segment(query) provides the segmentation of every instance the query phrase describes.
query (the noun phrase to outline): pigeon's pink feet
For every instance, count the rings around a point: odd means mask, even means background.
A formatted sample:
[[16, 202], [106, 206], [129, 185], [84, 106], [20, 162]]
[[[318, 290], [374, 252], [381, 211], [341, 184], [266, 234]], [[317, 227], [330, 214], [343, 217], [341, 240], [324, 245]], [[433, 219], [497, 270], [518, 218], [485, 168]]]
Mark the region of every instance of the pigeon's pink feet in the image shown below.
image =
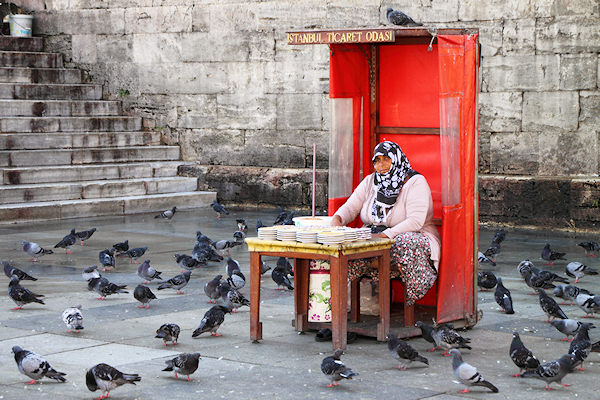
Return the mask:
[[20, 306], [16, 307], [11, 309], [12, 310], [20, 310], [23, 308]]
[[571, 384], [565, 384], [561, 383], [562, 386], [567, 387], [571, 386]]
[[213, 336], [218, 337], [223, 336], [215, 332], [211, 332], [210, 335]]
[[172, 341], [172, 346], [174, 346], [178, 344], [177, 342]]
[[177, 290], [177, 294], [180, 295], [184, 294], [185, 293], [179, 290]]
[[401, 365], [398, 366], [394, 368], [396, 368], [402, 370], [406, 370], [406, 367]]
[[578, 277], [574, 282], [574, 283], [578, 283], [579, 279]]
[[98, 297], [97, 300], [105, 300], [105, 297]]
[[191, 379], [189, 375], [187, 378], [187, 381], [191, 381]]
[[150, 308], [149, 304], [144, 307], [147, 309], [149, 309]]
[[84, 242], [83, 239], [81, 242], [81, 246], [84, 246]]
[[70, 329], [66, 332], [71, 333], [74, 331], [71, 329]]
[[32, 380], [26, 383], [26, 384], [31, 385], [35, 384], [36, 382], [33, 378]]
[[584, 318], [594, 318], [594, 316], [593, 315], [586, 314], [586, 315], [582, 317]]
[[545, 388], [548, 390], [555, 390], [552, 388], [548, 385], [547, 384]]
[[521, 373], [519, 371], [519, 373], [512, 375], [512, 377], [520, 377]]
[[174, 374], [175, 378], [178, 378], [178, 376], [176, 372]]
[[72, 254], [72, 252], [70, 251], [65, 250], [65, 254]]
[[138, 264], [140, 263], [135, 260], [132, 261], [136, 264]]
[[168, 345], [168, 344], [165, 340], [164, 345], [166, 348]]
[[559, 340], [561, 341], [570, 341], [568, 337], [566, 337], [561, 339]]
[[469, 389], [467, 389], [469, 388], [465, 389], [459, 392], [462, 393], [469, 393]]
[[549, 266], [553, 265], [553, 262], [548, 262], [543, 265], [545, 265]]
[[141, 305], [136, 308], [144, 308], [144, 305]]

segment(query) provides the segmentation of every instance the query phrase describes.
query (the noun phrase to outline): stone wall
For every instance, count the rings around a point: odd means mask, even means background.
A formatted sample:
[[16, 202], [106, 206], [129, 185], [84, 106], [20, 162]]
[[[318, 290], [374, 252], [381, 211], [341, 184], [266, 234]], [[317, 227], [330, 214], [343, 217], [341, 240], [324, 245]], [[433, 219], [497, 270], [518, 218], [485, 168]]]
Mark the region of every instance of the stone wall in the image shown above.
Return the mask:
[[[285, 39], [286, 30], [385, 26], [385, 9], [389, 4], [431, 27], [479, 27], [482, 47], [479, 127], [480, 131], [481, 219], [517, 221], [527, 218], [560, 225], [563, 217], [537, 217], [538, 208], [522, 207], [518, 214], [502, 208], [508, 204], [484, 193], [493, 185], [495, 192], [507, 189], [501, 182], [553, 181], [558, 188], [566, 181], [598, 184], [600, 127], [600, 13], [598, 0], [420, 0], [416, 1], [344, 0], [247, 1], [223, 0], [22, 0], [20, 4], [35, 10], [34, 33], [45, 36], [47, 49], [64, 53], [68, 64], [87, 69], [90, 81], [104, 83], [105, 97], [121, 99], [129, 112], [154, 118], [167, 143], [180, 143], [185, 159], [218, 168], [245, 166], [291, 169], [311, 168], [313, 141], [318, 145], [317, 167], [327, 168], [328, 150], [328, 51], [326, 46], [287, 46]], [[572, 196], [592, 208], [585, 220], [600, 221], [597, 191], [592, 195], [575, 194], [577, 185], [569, 184]], [[578, 200], [569, 201], [576, 209]]]

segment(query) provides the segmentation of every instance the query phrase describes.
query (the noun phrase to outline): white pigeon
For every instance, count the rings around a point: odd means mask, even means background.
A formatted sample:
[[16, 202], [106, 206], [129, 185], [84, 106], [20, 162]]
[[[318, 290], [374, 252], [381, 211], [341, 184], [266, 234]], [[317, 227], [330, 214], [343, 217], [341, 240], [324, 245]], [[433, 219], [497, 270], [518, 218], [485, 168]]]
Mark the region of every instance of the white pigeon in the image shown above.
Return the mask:
[[571, 262], [565, 266], [565, 271], [567, 276], [571, 277], [576, 278], [574, 283], [578, 283], [581, 278], [585, 275], [598, 275], [598, 272], [594, 269], [586, 265], [579, 262]]
[[[449, 353], [453, 356], [452, 363], [454, 376], [462, 383], [467, 386], [482, 386], [487, 388], [497, 394], [499, 391], [493, 384], [485, 380], [475, 367], [463, 361], [460, 351], [456, 349], [451, 349]], [[465, 393], [469, 392], [468, 387], [460, 392]]]
[[23, 247], [23, 251], [24, 251], [31, 256], [31, 261], [37, 262], [39, 257], [48, 254], [53, 254], [53, 250], [48, 250], [44, 249], [36, 243], [27, 241], [28, 240], [23, 240], [22, 243]]
[[68, 328], [68, 332], [72, 332], [79, 333], [80, 330], [84, 329], [82, 322], [83, 318], [81, 311], [82, 306], [80, 305], [74, 307], [70, 307], [64, 310], [62, 315], [62, 319]]
[[18, 346], [13, 346], [12, 351], [19, 370], [23, 374], [32, 379], [28, 384], [35, 384], [37, 379], [38, 380], [45, 377], [63, 382], [67, 381], [64, 377], [66, 374], [55, 370], [46, 360], [39, 355], [31, 351], [25, 350]]

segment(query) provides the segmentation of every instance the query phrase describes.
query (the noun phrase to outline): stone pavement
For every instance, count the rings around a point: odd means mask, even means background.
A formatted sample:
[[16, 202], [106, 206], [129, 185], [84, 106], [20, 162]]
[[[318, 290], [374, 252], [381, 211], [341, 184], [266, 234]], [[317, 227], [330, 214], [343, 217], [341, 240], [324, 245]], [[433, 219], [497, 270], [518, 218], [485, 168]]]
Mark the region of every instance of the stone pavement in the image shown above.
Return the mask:
[[[345, 381], [335, 388], [326, 388], [327, 381], [320, 371], [321, 360], [331, 353], [331, 343], [315, 342], [313, 333], [298, 335], [291, 326], [293, 315], [293, 293], [277, 291], [268, 273], [263, 279], [261, 313], [264, 341], [254, 345], [249, 338], [249, 309], [243, 306], [237, 314], [229, 314], [219, 331], [223, 337], [211, 337], [205, 334], [192, 340], [191, 335], [209, 306], [202, 289], [205, 282], [224, 271], [224, 263], [215, 263], [194, 272], [184, 295], [176, 295], [174, 290], [156, 291], [156, 282], [149, 285], [158, 297], [148, 309], [140, 309], [131, 294], [112, 295], [104, 301], [98, 301], [81, 277], [81, 269], [98, 262], [98, 252], [128, 238], [132, 247], [149, 246], [147, 257], [166, 279], [181, 271], [172, 258], [175, 252], [191, 254], [197, 229], [214, 239], [231, 238], [236, 226], [235, 217], [246, 217], [250, 226], [249, 235], [255, 235], [256, 216], [268, 225], [275, 219], [275, 210], [235, 210], [218, 221], [210, 208], [177, 213], [172, 221], [156, 220], [149, 214], [7, 225], [0, 225], [0, 257], [40, 279], [36, 282], [24, 281], [22, 285], [45, 296], [46, 305], [29, 304], [19, 311], [10, 311], [14, 304], [4, 291], [0, 298], [0, 399], [88, 399], [102, 394], [89, 392], [85, 385], [85, 370], [102, 361], [123, 371], [138, 373], [143, 378], [139, 384], [121, 387], [110, 393], [114, 399], [182, 399], [186, 398], [287, 399], [343, 398], [348, 399], [430, 399], [487, 398], [522, 399], [529, 395], [539, 399], [598, 398], [600, 365], [600, 353], [591, 353], [585, 371], [570, 374], [564, 380], [570, 387], [547, 392], [542, 381], [510, 377], [518, 371], [507, 355], [512, 331], [518, 329], [524, 342], [541, 360], [550, 361], [567, 352], [568, 344], [559, 340], [563, 336], [548, 324], [535, 296], [531, 296], [514, 268], [523, 258], [531, 258], [538, 267], [544, 266], [539, 255], [546, 241], [557, 250], [567, 252], [567, 258], [600, 268], [599, 259], [584, 257], [583, 249], [575, 246], [580, 240], [599, 239], [588, 235], [577, 237], [558, 232], [509, 230], [496, 267], [485, 266], [503, 277], [505, 285], [512, 291], [516, 314], [509, 316], [500, 313], [491, 292], [478, 292], [479, 305], [484, 317], [476, 327], [462, 333], [472, 339], [473, 350], [463, 352], [463, 357], [501, 390], [498, 395], [481, 388], [474, 388], [471, 393], [462, 394], [452, 375], [450, 358], [426, 352], [431, 346], [420, 337], [408, 342], [430, 360], [430, 367], [415, 364], [406, 371], [398, 370], [385, 345], [364, 336], [349, 346], [341, 360], [361, 374], [352, 381]], [[46, 379], [35, 385], [24, 385], [29, 379], [18, 372], [11, 351], [13, 344], [42, 354], [56, 369], [67, 373], [67, 383], [59, 383]], [[73, 228], [80, 230], [98, 227], [97, 231], [85, 246], [75, 245], [71, 256], [60, 250], [33, 264], [21, 249], [21, 240], [26, 239], [50, 248]], [[161, 372], [165, 361], [179, 352], [201, 352], [202, 359], [192, 381], [176, 380], [170, 372]], [[140, 282], [134, 266], [119, 258], [116, 271], [104, 274], [113, 282], [127, 284], [131, 291]], [[78, 334], [68, 333], [60, 317], [64, 308], [82, 304], [85, 330]], [[154, 338], [156, 329], [164, 322], [178, 323], [182, 329], [178, 347], [164, 347], [161, 340]], [[249, 255], [245, 247], [236, 247], [231, 255], [239, 261], [245, 274], [249, 277]], [[585, 276], [579, 286], [598, 292], [599, 276]], [[486, 249], [495, 230], [481, 227], [479, 248]], [[584, 313], [575, 306], [563, 306], [569, 317], [579, 319]], [[565, 261], [548, 268], [564, 276]], [[593, 340], [600, 339], [598, 329], [590, 331]], [[249, 298], [249, 284], [241, 291]], [[8, 280], [2, 274], [1, 280], [5, 286]]]

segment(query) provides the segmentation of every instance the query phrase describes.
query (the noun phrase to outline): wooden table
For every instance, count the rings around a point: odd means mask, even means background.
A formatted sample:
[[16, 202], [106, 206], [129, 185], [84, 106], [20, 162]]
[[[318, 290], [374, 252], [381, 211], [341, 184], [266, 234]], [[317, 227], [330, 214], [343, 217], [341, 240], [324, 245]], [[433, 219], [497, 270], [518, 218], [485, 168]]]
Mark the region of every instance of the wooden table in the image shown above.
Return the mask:
[[[308, 329], [309, 260], [314, 259], [326, 260], [330, 262], [331, 300], [332, 321], [331, 325], [333, 349], [345, 349], [347, 344], [348, 260], [375, 257], [380, 279], [379, 296], [380, 317], [377, 327], [377, 340], [384, 342], [390, 326], [390, 249], [394, 239], [374, 239], [351, 242], [338, 245], [327, 245], [286, 241], [271, 241], [254, 238], [246, 238], [250, 256], [250, 336], [254, 342], [262, 339], [262, 322], [260, 322], [260, 273], [262, 256], [281, 256], [295, 259], [294, 281], [295, 319], [295, 330], [303, 332]], [[358, 320], [359, 306], [353, 302], [351, 308], [351, 320]]]

